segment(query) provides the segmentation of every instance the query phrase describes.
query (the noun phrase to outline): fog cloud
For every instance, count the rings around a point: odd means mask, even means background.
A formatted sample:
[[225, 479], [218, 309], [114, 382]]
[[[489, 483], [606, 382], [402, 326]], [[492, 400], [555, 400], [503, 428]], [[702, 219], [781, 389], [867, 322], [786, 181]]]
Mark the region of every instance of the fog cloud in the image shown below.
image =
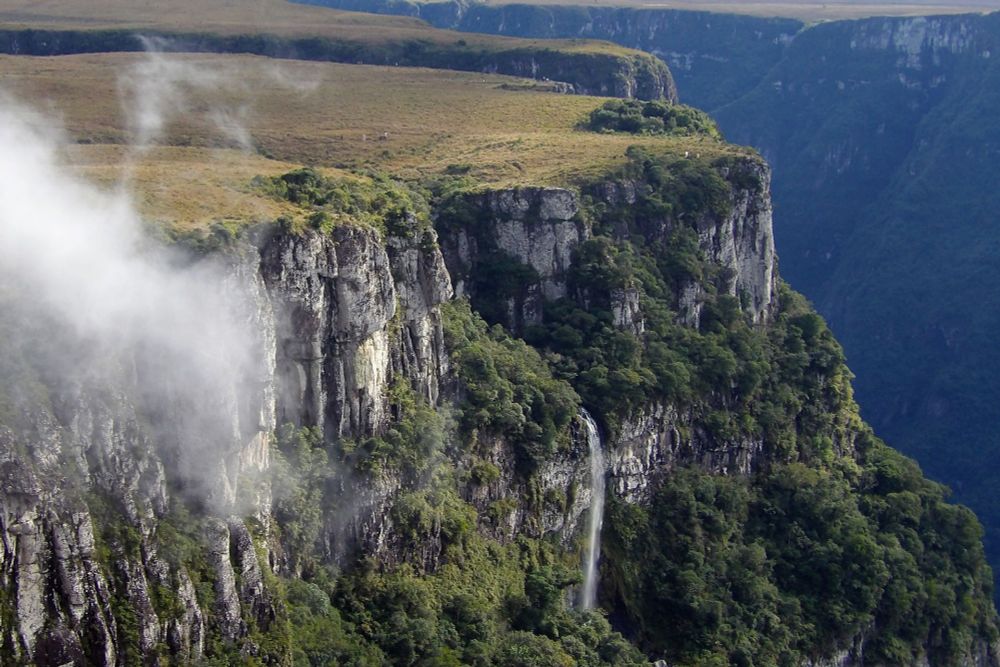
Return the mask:
[[[245, 92], [245, 86], [218, 68], [206, 68], [164, 52], [170, 48], [170, 42], [159, 38], [141, 38], [146, 50], [146, 57], [119, 76], [119, 90], [134, 149], [142, 151], [161, 138], [172, 119], [195, 112], [194, 98], [197, 93], [231, 89]], [[204, 114], [221, 134], [246, 150], [252, 149], [250, 135], [244, 124], [247, 106], [234, 108], [213, 108]]]
[[[230, 500], [239, 465], [235, 455], [257, 432], [271, 428], [266, 384], [268, 352], [266, 342], [259, 339], [261, 310], [255, 304], [255, 277], [240, 274], [255, 271], [236, 251], [198, 260], [173, 251], [150, 239], [126, 189], [101, 190], [80, 179], [60, 161], [63, 138], [45, 117], [8, 97], [0, 95], [0, 286], [15, 286], [20, 296], [42, 306], [63, 332], [93, 347], [133, 356], [136, 398], [162, 455], [183, 478], [184, 483], [206, 498]], [[130, 74], [122, 90], [132, 90], [129, 121], [139, 146], [148, 145], [162, 133], [170, 115], [186, 111], [183, 87], [216, 85], [216, 76], [154, 54]], [[248, 143], [249, 135], [229, 110], [208, 110], [207, 115], [230, 135]], [[51, 364], [73, 364], [72, 357], [49, 360]], [[53, 377], [76, 370], [53, 368]]]

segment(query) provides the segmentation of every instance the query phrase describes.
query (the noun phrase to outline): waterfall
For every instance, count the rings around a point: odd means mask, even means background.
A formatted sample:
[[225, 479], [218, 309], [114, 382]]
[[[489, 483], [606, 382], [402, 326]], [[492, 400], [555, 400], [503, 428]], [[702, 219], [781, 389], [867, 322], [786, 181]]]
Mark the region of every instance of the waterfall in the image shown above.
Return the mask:
[[588, 525], [588, 538], [584, 566], [584, 580], [580, 603], [582, 609], [590, 609], [594, 607], [596, 600], [598, 572], [598, 564], [600, 553], [600, 536], [603, 520], [605, 496], [605, 461], [600, 434], [593, 418], [586, 410], [581, 408], [581, 416], [586, 426], [590, 460], [591, 476], [591, 504]]

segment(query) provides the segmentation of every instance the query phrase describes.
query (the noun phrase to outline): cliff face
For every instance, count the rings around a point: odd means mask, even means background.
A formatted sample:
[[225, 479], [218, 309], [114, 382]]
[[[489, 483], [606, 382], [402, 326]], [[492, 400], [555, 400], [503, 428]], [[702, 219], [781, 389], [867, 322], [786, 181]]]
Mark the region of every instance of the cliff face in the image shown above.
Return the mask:
[[[729, 184], [728, 205], [721, 211], [705, 211], [688, 223], [696, 231], [698, 249], [708, 262], [723, 269], [724, 276], [718, 290], [740, 299], [742, 309], [753, 323], [762, 326], [767, 324], [777, 311], [777, 262], [771, 225], [770, 172], [765, 166], [753, 160], [718, 167], [720, 176]], [[750, 474], [765, 451], [764, 439], [743, 434], [730, 438], [721, 438], [706, 431], [699, 409], [655, 402], [635, 412], [623, 421], [609, 461], [611, 482], [620, 496], [628, 502], [645, 502], [662, 477], [678, 466], [693, 465], [721, 474]], [[678, 283], [676, 290], [678, 319], [687, 326], [698, 329], [707, 295], [705, 281], [691, 277]], [[645, 185], [642, 180], [623, 179], [602, 183], [593, 191], [611, 211], [636, 206]], [[668, 216], [636, 220], [647, 244], [664, 243], [679, 225], [678, 219]], [[633, 310], [624, 299], [619, 307], [621, 313]], [[618, 233], [627, 234], [630, 230], [623, 226]]]
[[[292, 566], [279, 552], [273, 562], [259, 560], [267, 539], [249, 533], [240, 514], [266, 524], [270, 515], [271, 436], [282, 423], [318, 428], [325, 440], [360, 438], [381, 433], [393, 423], [390, 387], [402, 381], [433, 406], [439, 404], [450, 377], [439, 306], [452, 297], [452, 279], [459, 295], [475, 295], [474, 281], [485, 255], [501, 253], [531, 269], [533, 282], [503, 306], [516, 328], [541, 323], [543, 304], [567, 297], [574, 251], [591, 236], [576, 193], [560, 189], [530, 188], [476, 194], [463, 203], [483, 221], [483, 229], [459, 227], [441, 241], [452, 271], [447, 270], [434, 232], [409, 219], [403, 231], [384, 240], [371, 228], [338, 225], [329, 235], [261, 231], [254, 243], [226, 255], [233, 296], [254, 326], [257, 365], [243, 379], [256, 389], [239, 405], [236, 392], [215, 402], [230, 417], [226, 433], [204, 434], [183, 425], [187, 407], [170, 387], [149, 396], [140, 390], [144, 365], [155, 363], [138, 351], [125, 351], [102, 377], [31, 378], [51, 392], [48, 402], [16, 404], [18, 432], [3, 430], [3, 580], [9, 617], [5, 646], [9, 656], [49, 664], [89, 660], [104, 664], [129, 664], [131, 650], [148, 655], [162, 645], [183, 659], [197, 660], [204, 650], [209, 624], [224, 641], [246, 641], [249, 621], [264, 630], [275, 614], [260, 570]], [[709, 453], [698, 438], [681, 439], [676, 424], [691, 422], [666, 406], [654, 406], [628, 423], [612, 448], [612, 489], [634, 502], [678, 461], [696, 461], [716, 470], [749, 470], [752, 453]], [[508, 542], [520, 534], [554, 534], [567, 546], [579, 534], [581, 518], [591, 503], [586, 438], [579, 423], [570, 430], [570, 446], [544, 462], [537, 475], [540, 497], [563, 498], [534, 507], [515, 502], [481, 527], [493, 538]], [[351, 499], [348, 513], [326, 521], [326, 556], [343, 563], [359, 550], [389, 565], [406, 559], [406, 550], [393, 525], [391, 505], [408, 483], [404, 476], [387, 472], [363, 476], [344, 475], [339, 495]], [[766, 187], [733, 194], [739, 205], [726, 219], [699, 221], [704, 253], [742, 273], [741, 262], [773, 272], [773, 247], [742, 228], [766, 226]], [[172, 496], [204, 492], [215, 517], [200, 523], [206, 547], [199, 573], [163, 553], [161, 524], [172, 522]], [[496, 436], [486, 439], [481, 457], [499, 471], [495, 479], [467, 486], [463, 496], [485, 516], [499, 501], [528, 495], [511, 442]], [[185, 462], [189, 448], [210, 448], [209, 468], [194, 475]], [[134, 609], [138, 644], [124, 637], [122, 608]], [[210, 581], [211, 601], [197, 595], [191, 576]], [[432, 545], [422, 558], [431, 569], [441, 556]], [[165, 589], [184, 612], [176, 616], [163, 599]], [[754, 304], [754, 320], [761, 320], [771, 301]], [[105, 560], [121, 549], [129, 557], [111, 562]], [[30, 350], [42, 360], [47, 350]]]
[[705, 109], [716, 109], [748, 92], [781, 57], [786, 46], [804, 26], [799, 20], [752, 17], [693, 11], [560, 5], [507, 4], [493, 5], [458, 0], [451, 2], [412, 2], [340, 0], [305, 0], [305, 3], [356, 11], [417, 16], [437, 27], [480, 33], [533, 38], [586, 38], [607, 40], [654, 54], [669, 65], [685, 103]]
[[442, 249], [458, 296], [467, 296], [475, 300], [479, 291], [495, 289], [494, 280], [503, 262], [515, 262], [526, 268], [520, 284], [511, 284], [502, 296], [503, 302], [492, 304], [501, 321], [514, 332], [542, 322], [544, 301], [565, 297], [567, 293], [567, 274], [571, 265], [573, 249], [589, 236], [589, 229], [580, 216], [578, 197], [568, 190], [551, 188], [520, 188], [462, 197], [440, 220], [444, 230]]
[[461, 57], [448, 56], [434, 60], [439, 67], [450, 69], [468, 69], [549, 81], [563, 82], [569, 86], [565, 90], [578, 94], [677, 102], [677, 88], [667, 65], [654, 56], [638, 52], [628, 55], [561, 54], [557, 51], [532, 52], [527, 50], [512, 50], [489, 57], [483, 57], [476, 67], [455, 67], [462, 61]]
[[9, 30], [0, 30], [0, 54], [45, 56], [90, 53], [146, 51], [145, 38], [157, 38], [177, 52], [244, 53], [270, 57], [392, 66], [411, 66], [502, 74], [550, 82], [554, 89], [575, 94], [676, 101], [676, 88], [669, 68], [655, 56], [637, 51], [630, 53], [592, 52], [521, 46], [515, 41], [495, 48], [467, 46], [462, 39], [449, 44], [429, 39], [408, 39], [397, 42], [374, 41], [370, 43], [326, 36], [292, 37], [273, 35], [226, 35], [207, 32], [190, 32], [143, 29], [141, 37], [136, 30]]
[[[261, 575], [260, 546], [237, 513], [265, 525], [271, 512], [270, 437], [282, 422], [318, 427], [334, 438], [379, 432], [390, 422], [386, 399], [389, 384], [401, 379], [434, 403], [447, 368], [438, 305], [451, 297], [451, 285], [431, 231], [382, 243], [371, 229], [342, 227], [329, 236], [267, 233], [259, 246], [236, 249], [228, 266], [233, 298], [242, 304], [258, 345], [253, 357], [261, 363], [242, 379], [245, 404], [213, 399], [233, 431], [208, 434], [185, 429], [186, 404], [171, 404], [172, 388], [151, 392], [142, 385], [143, 368], [157, 363], [139, 351], [122, 351], [104, 374], [94, 377], [84, 370], [79, 378], [26, 377], [24, 381], [46, 386], [47, 401], [19, 395], [12, 407], [20, 433], [4, 428], [0, 442], [4, 462], [2, 571], [6, 605], [4, 649], [9, 660], [29, 660], [36, 664], [134, 664], [135, 654], [152, 655], [165, 646], [183, 662], [198, 660], [205, 648], [207, 615], [218, 638], [229, 642], [246, 639], [249, 620], [265, 632], [275, 613]], [[355, 514], [330, 537], [331, 553], [343, 555], [360, 546], [380, 557], [389, 498], [400, 482], [387, 481], [344, 491], [360, 493]], [[200, 527], [205, 547], [197, 567], [162, 554], [172, 495], [201, 498], [210, 516]], [[191, 575], [209, 580], [211, 602], [195, 594]], [[51, 350], [32, 347], [28, 364], [41, 363]], [[128, 557], [110, 562], [110, 554], [121, 551]], [[209, 467], [194, 473], [190, 460]]]
[[[720, 164], [716, 170], [726, 186], [726, 204], [720, 208], [699, 210], [693, 220], [687, 221], [697, 234], [697, 246], [710, 264], [724, 268], [726, 274], [721, 290], [740, 299], [742, 307], [755, 323], [766, 323], [776, 307], [777, 264], [772, 227], [772, 211], [770, 191], [771, 176], [768, 167], [753, 160], [744, 160], [730, 164]], [[591, 193], [613, 211], [619, 211], [636, 205], [647, 185], [640, 177], [603, 182], [593, 189]], [[705, 294], [703, 283], [692, 276], [678, 288], [678, 309], [683, 320], [691, 326], [698, 327]], [[665, 244], [680, 225], [677, 217], [670, 215], [652, 215], [635, 221], [637, 229], [649, 244]], [[617, 221], [619, 234], [628, 234], [628, 228]]]
[[[6, 425], [2, 439], [6, 472], [3, 493], [3, 573], [5, 623], [3, 649], [6, 661], [40, 664], [125, 664], [164, 645], [182, 660], [196, 661], [204, 649], [207, 616], [216, 615], [221, 636], [242, 635], [239, 594], [262, 620], [270, 614], [268, 597], [253, 587], [254, 546], [241, 538], [242, 523], [213, 522], [202, 573], [189, 572], [159, 548], [172, 492], [191, 493], [218, 510], [236, 505], [243, 479], [267, 470], [274, 422], [273, 373], [273, 318], [255, 266], [247, 264], [248, 253], [235, 253], [226, 259], [230, 294], [255, 333], [254, 364], [237, 377], [252, 388], [214, 386], [215, 394], [195, 397], [227, 416], [207, 431], [192, 417], [191, 393], [172, 386], [146, 385], [146, 375], [159, 364], [177, 362], [164, 350], [107, 350], [75, 337], [17, 298], [7, 303], [25, 329], [16, 329], [6, 344], [21, 348], [17, 387], [5, 393]], [[196, 595], [191, 576], [210, 575], [216, 594], [211, 604]], [[265, 488], [245, 510], [263, 519], [269, 514], [270, 498]], [[51, 377], [53, 362], [67, 353], [77, 360], [68, 376]], [[51, 336], [32, 340], [30, 332], [35, 325], [51, 326]], [[246, 572], [241, 591], [235, 588], [234, 566]], [[165, 613], [167, 591], [177, 613]]]
[[[584, 294], [572, 294], [570, 271], [577, 246], [592, 237], [576, 194], [567, 190], [551, 188], [524, 188], [471, 195], [453, 203], [438, 217], [443, 231], [442, 249], [459, 296], [469, 296], [477, 309], [514, 331], [522, 333], [525, 327], [543, 323], [544, 303], [572, 296], [587, 299]], [[732, 167], [719, 166], [719, 175], [728, 185], [726, 205], [722, 211], [702, 211], [690, 224], [697, 234], [697, 244], [707, 261], [727, 271], [723, 291], [741, 299], [743, 307], [755, 323], [766, 323], [776, 306], [776, 258], [771, 222], [770, 173], [764, 166], [749, 159]], [[647, 185], [639, 178], [606, 180], [589, 188], [587, 193], [612, 211], [635, 206]], [[678, 308], [685, 323], [697, 328], [705, 295], [702, 283], [692, 277], [677, 288]], [[641, 314], [635, 290], [622, 286], [613, 297], [618, 327], [642, 333]], [[649, 244], [663, 244], [681, 224], [674, 215], [644, 217], [636, 227]], [[495, 281], [505, 262], [517, 263], [525, 269], [508, 284], [498, 287]], [[631, 233], [627, 225], [619, 220], [616, 233], [624, 237]]]
[[[385, 393], [398, 375], [415, 384], [418, 392], [432, 402], [437, 400], [440, 379], [446, 366], [437, 306], [451, 297], [451, 285], [439, 254], [395, 238], [387, 248], [373, 231], [339, 226], [328, 239], [314, 234], [301, 237], [280, 234], [267, 241], [262, 250], [261, 271], [282, 326], [277, 339], [277, 353], [279, 394], [278, 409], [279, 422], [318, 427], [331, 438], [376, 432], [384, 428], [389, 417]], [[397, 335], [390, 341], [390, 323], [396, 321]], [[433, 235], [425, 243], [434, 248]]]
[[[997, 326], [992, 309], [980, 307], [992, 301], [988, 263], [968, 248], [991, 247], [996, 167], [989, 154], [998, 141], [992, 120], [998, 109], [996, 56], [1000, 31], [996, 15], [942, 16], [831, 21], [807, 27], [797, 21], [654, 9], [452, 3], [376, 2], [377, 11], [419, 16], [438, 26], [495, 34], [543, 37], [597, 37], [656, 54], [670, 65], [684, 102], [711, 110], [729, 140], [756, 147], [775, 169], [776, 224], [786, 278], [813, 301], [838, 333], [852, 360], [860, 402], [877, 431], [920, 460], [931, 476], [952, 486], [962, 501], [972, 504], [987, 525], [986, 541], [994, 565], [1000, 564], [1000, 521], [993, 499], [997, 404], [990, 400], [998, 373], [980, 371], [1000, 365], [990, 334]], [[322, 4], [362, 10], [353, 0], [328, 0]]]
[[[569, 190], [524, 188], [474, 194], [452, 204], [439, 218], [444, 256], [459, 296], [468, 296], [476, 309], [516, 332], [544, 323], [544, 304], [567, 298], [587, 300], [586, 292], [574, 283], [571, 270], [579, 245], [592, 237], [577, 195]], [[724, 292], [742, 298], [742, 307], [754, 323], [765, 325], [777, 310], [776, 259], [771, 229], [770, 174], [762, 164], [751, 160], [719, 169], [720, 176], [729, 180], [729, 206], [721, 213], [707, 211], [690, 223], [696, 231], [698, 248], [708, 262], [725, 270]], [[739, 437], [723, 442], [702, 430], [697, 411], [655, 402], [625, 419], [610, 451], [610, 479], [616, 493], [629, 502], [642, 502], [661, 477], [677, 466], [694, 464], [717, 473], [749, 474], [765, 446], [761, 439]], [[637, 178], [602, 181], [588, 192], [610, 211], [636, 206], [647, 184]], [[638, 335], [643, 332], [643, 314], [635, 287], [612, 290], [611, 304], [617, 328]], [[678, 316], [686, 325], [697, 329], [706, 295], [703, 282], [692, 278], [679, 285], [676, 292]], [[680, 224], [673, 216], [642, 218], [637, 226], [649, 244], [663, 243]], [[498, 288], [499, 267], [517, 263], [525, 269], [515, 273], [515, 284]], [[584, 487], [585, 466], [579, 468], [575, 482], [578, 488]], [[626, 238], [632, 231], [623, 222], [615, 232]]]
[[[262, 228], [207, 260], [224, 266], [228, 295], [251, 331], [254, 363], [206, 397], [144, 383], [166, 359], [158, 349], [93, 350], [67, 333], [51, 338], [31, 335], [49, 324], [31, 305], [9, 296], [10, 313], [29, 327], [24, 336], [0, 342], [1, 359], [18, 373], [18, 393], [3, 395], [0, 437], [0, 507], [3, 652], [9, 663], [129, 665], [165, 653], [184, 663], [232, 652], [248, 659], [288, 661], [288, 605], [275, 575], [292, 582], [363, 565], [378, 571], [434, 573], [461, 567], [470, 533], [488, 541], [492, 560], [509, 548], [540, 559], [539, 544], [554, 544], [573, 561], [593, 499], [586, 428], [578, 414], [581, 398], [598, 412], [608, 463], [608, 499], [616, 506], [652, 512], [680, 468], [745, 479], [792, 456], [785, 447], [816, 447], [854, 467], [861, 427], [850, 407], [845, 377], [835, 363], [785, 404], [774, 403], [758, 426], [751, 417], [768, 381], [731, 367], [769, 337], [824, 335], [808, 313], [791, 316], [778, 298], [767, 171], [757, 158], [663, 162], [640, 156], [631, 167], [578, 191], [529, 187], [458, 195], [435, 206], [436, 233], [427, 220], [409, 212], [379, 228], [343, 220], [326, 231]], [[545, 357], [452, 302], [453, 289], [477, 308], [532, 340]], [[614, 551], [608, 556], [605, 603], [616, 606], [627, 564]], [[78, 376], [51, 377], [44, 362], [56, 353], [79, 357]], [[192, 402], [206, 402], [225, 417], [219, 426], [194, 421]], [[801, 349], [788, 355], [815, 373], [827, 352]], [[597, 342], [574, 342], [562, 323], [573, 321]], [[617, 355], [619, 367], [599, 369], [604, 349]], [[456, 424], [436, 430], [437, 416], [452, 411]], [[714, 196], [685, 199], [694, 183]], [[633, 340], [649, 344], [649, 359], [639, 359]], [[987, 647], [974, 664], [997, 664]], [[838, 635], [835, 648], [854, 641]]]
[[[441, 383], [447, 372], [447, 353], [444, 347], [439, 305], [452, 297], [452, 287], [432, 230], [418, 230], [414, 219], [407, 219], [404, 231], [383, 243], [374, 230], [348, 226], [335, 228], [330, 236], [277, 234], [264, 242], [261, 252], [261, 271], [280, 322], [277, 344], [278, 423], [317, 428], [324, 439], [359, 438], [383, 432], [393, 421], [388, 395], [392, 384], [404, 383], [433, 406], [438, 403]], [[358, 549], [391, 563], [400, 558], [391, 552], [391, 527], [388, 523], [389, 507], [402, 482], [389, 474], [367, 478], [344, 477], [340, 494], [352, 498], [349, 516], [331, 517], [326, 557], [341, 561]]]

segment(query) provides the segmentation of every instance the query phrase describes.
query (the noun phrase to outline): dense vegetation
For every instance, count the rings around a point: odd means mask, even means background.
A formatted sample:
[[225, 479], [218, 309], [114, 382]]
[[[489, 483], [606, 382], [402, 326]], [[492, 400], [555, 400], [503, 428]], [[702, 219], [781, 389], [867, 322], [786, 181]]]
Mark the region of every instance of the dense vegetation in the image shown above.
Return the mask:
[[[801, 665], [863, 637], [866, 659], [875, 664], [960, 664], [977, 641], [998, 639], [990, 572], [983, 553], [979, 524], [968, 510], [948, 503], [945, 489], [924, 479], [916, 465], [883, 445], [859, 419], [842, 351], [825, 324], [802, 297], [780, 283], [777, 308], [767, 326], [751, 325], [729, 271], [709, 261], [698, 243], [698, 228], [730, 213], [734, 190], [761, 188], [756, 162], [744, 158], [686, 159], [630, 149], [628, 164], [608, 179], [637, 184], [634, 202], [602, 200], [600, 183], [584, 188], [583, 213], [594, 235], [577, 247], [567, 281], [568, 297], [545, 304], [543, 321], [517, 337], [476, 313], [477, 303], [506, 298], [505, 277], [524, 283], [538, 277], [511, 258], [490, 264], [492, 277], [472, 299], [446, 303], [441, 312], [450, 368], [447, 409], [434, 409], [404, 381], [396, 381], [388, 393], [393, 421], [381, 432], [328, 442], [317, 429], [284, 427], [277, 434], [268, 481], [274, 493], [272, 526], [247, 521], [261, 555], [266, 544], [277, 575], [264, 567], [268, 612], [244, 610], [250, 649], [228, 645], [209, 623], [205, 664], [212, 665], [639, 665], [650, 656], [678, 665]], [[571, 449], [573, 421], [582, 404], [598, 418], [609, 443], [632, 415], [655, 403], [670, 405], [679, 416], [676, 469], [650, 488], [648, 502], [633, 505], [611, 493], [605, 527], [600, 603], [607, 612], [575, 610], [569, 602], [580, 581], [579, 551], [541, 533], [543, 513], [573, 501], [542, 493], [541, 470]], [[328, 233], [334, 225], [369, 224], [388, 237], [409, 232], [437, 216], [443, 234], [461, 213], [461, 180], [417, 188], [377, 175], [335, 178], [307, 168], [254, 183], [265, 193], [298, 206], [301, 216], [280, 222], [290, 231]], [[121, 621], [123, 656], [139, 656], [139, 630], [125, 602], [126, 574], [115, 564], [135, 557], [143, 540], [108, 497], [88, 498], [97, 526], [97, 556], [111, 574], [113, 604]], [[189, 573], [200, 603], [210, 609], [218, 590], [204, 551], [214, 524], [177, 500], [155, 534], [162, 558]], [[344, 539], [338, 517], [354, 512], [365, 492], [396, 484], [388, 511], [393, 531], [382, 546], [356, 544], [334, 559], [330, 545]], [[706, 466], [700, 451], [759, 447], [748, 475], [722, 475]], [[153, 604], [165, 619], [184, 612], [170, 581], [155, 586]], [[627, 292], [635, 295], [641, 311], [642, 330], [615, 321], [614, 306]], [[696, 284], [701, 305], [696, 325], [684, 318], [680, 295]], [[505, 472], [488, 457], [498, 441], [510, 446], [514, 467]], [[475, 494], [504, 478], [504, 495], [483, 506]], [[521, 514], [523, 529], [504, 539], [510, 517]]]
[[[538, 354], [496, 328], [490, 329], [463, 304], [457, 303], [446, 308], [447, 330], [457, 375], [467, 390], [466, 400], [457, 405], [457, 422], [429, 407], [406, 387], [394, 388], [392, 397], [397, 417], [390, 430], [380, 436], [328, 446], [314, 429], [283, 429], [279, 442], [273, 484], [280, 491], [274, 509], [284, 555], [296, 577], [272, 581], [278, 599], [280, 627], [270, 630], [278, 646], [290, 647], [292, 665], [403, 665], [645, 665], [643, 655], [612, 628], [600, 613], [569, 610], [565, 604], [569, 587], [580, 582], [576, 560], [547, 541], [523, 535], [507, 545], [488, 538], [476, 530], [478, 523], [491, 521], [458, 495], [464, 483], [481, 483], [497, 472], [476, 458], [477, 433], [495, 432], [511, 440], [526, 466], [552, 453], [575, 410], [576, 398], [569, 386], [552, 379]], [[342, 510], [335, 483], [346, 467], [358, 474], [362, 485], [383, 475], [401, 475], [408, 482], [391, 509], [393, 525], [403, 541], [404, 562], [388, 568], [373, 555], [359, 554], [347, 570], [339, 571], [321, 557], [324, 519]], [[287, 664], [281, 651], [271, 657]]]
[[[845, 347], [864, 416], [885, 440], [917, 459], [929, 475], [954, 489], [957, 499], [973, 508], [985, 525], [987, 551], [996, 570], [1000, 563], [1000, 508], [996, 501], [1000, 447], [1000, 354], [992, 336], [998, 325], [994, 283], [1000, 276], [991, 258], [997, 245], [995, 220], [997, 167], [987, 147], [997, 145], [1000, 135], [991, 120], [1000, 108], [997, 92], [1000, 70], [981, 56], [983, 48], [992, 48], [1000, 34], [1000, 23], [995, 15], [946, 18], [939, 23], [940, 34], [969, 34], [967, 53], [948, 48], [933, 59], [928, 46], [907, 64], [892, 50], [851, 47], [858, 35], [870, 29], [898, 35], [909, 28], [901, 19], [821, 25], [801, 33], [767, 80], [761, 80], [751, 94], [716, 115], [729, 138], [759, 146], [775, 163], [775, 227], [784, 276], [816, 303]], [[840, 91], [835, 82], [872, 81]], [[773, 80], [785, 82], [781, 91], [774, 88]]]
[[[862, 452], [860, 465], [841, 461], [829, 467], [795, 463], [775, 466], [752, 479], [712, 476], [691, 468], [679, 472], [658, 492], [649, 509], [615, 502], [611, 509], [607, 547], [613, 588], [638, 625], [639, 642], [684, 664], [797, 665], [874, 626], [865, 645], [865, 659], [872, 664], [912, 664], [924, 648], [920, 643], [930, 636], [926, 651], [932, 665], [959, 665], [971, 631], [996, 638], [996, 627], [989, 622], [991, 583], [981, 546], [981, 530], [970, 511], [945, 503], [942, 488], [923, 479], [915, 465], [867, 434], [858, 444]], [[966, 577], [967, 567], [978, 573], [972, 582]]]
[[701, 135], [716, 139], [721, 139], [721, 135], [714, 121], [704, 112], [689, 106], [677, 104], [669, 104], [661, 101], [611, 100], [592, 112], [585, 127], [594, 131], [620, 132], [655, 135], [661, 134], [682, 136]]
[[313, 168], [303, 168], [272, 178], [255, 177], [252, 182], [253, 187], [270, 196], [297, 205], [301, 215], [283, 217], [277, 222], [284, 230], [299, 233], [309, 228], [328, 235], [336, 224], [367, 224], [385, 234], [408, 233], [413, 226], [410, 222], [417, 221], [423, 227], [429, 226], [429, 210], [424, 199], [405, 184], [382, 173], [338, 178], [327, 177]]
[[[985, 636], [996, 637], [991, 603], [992, 583], [980, 543], [982, 532], [970, 511], [946, 504], [944, 489], [922, 478], [917, 467], [876, 440], [858, 420], [841, 351], [822, 321], [801, 298], [783, 286], [775, 321], [765, 332], [748, 326], [719, 269], [708, 264], [682, 226], [665, 237], [651, 239], [641, 223], [659, 215], [723, 213], [728, 182], [711, 182], [720, 164], [695, 166], [688, 160], [671, 164], [637, 153], [627, 173], [647, 184], [638, 201], [626, 210], [596, 211], [615, 225], [595, 229], [617, 230], [617, 238], [599, 235], [580, 248], [570, 283], [591, 307], [585, 310], [568, 300], [546, 310], [546, 326], [528, 333], [529, 340], [552, 351], [559, 371], [576, 386], [586, 404], [610, 425], [654, 398], [692, 407], [712, 442], [761, 438], [773, 463], [751, 479], [717, 477], [691, 469], [670, 478], [648, 508], [613, 502], [609, 524], [608, 600], [637, 624], [636, 638], [645, 649], [687, 664], [800, 664], [805, 657], [816, 657], [874, 624], [879, 630], [866, 644], [866, 655], [876, 662], [905, 665], [926, 650], [933, 664], [959, 664], [969, 640], [969, 623]], [[616, 289], [639, 288], [646, 327], [641, 341], [612, 325], [610, 306]], [[708, 301], [698, 331], [679, 324], [673, 309], [678, 288], [690, 279], [706, 284]], [[703, 198], [685, 201], [685, 182]]]
[[[981, 530], [970, 511], [947, 504], [945, 489], [923, 479], [917, 467], [874, 438], [858, 417], [842, 352], [822, 320], [801, 297], [782, 284], [773, 323], [763, 329], [748, 324], [739, 297], [729, 295], [730, 274], [705, 259], [696, 239], [698, 221], [727, 215], [733, 187], [760, 187], [746, 163], [665, 158], [633, 149], [629, 165], [616, 178], [640, 184], [635, 201], [612, 208], [594, 198], [585, 214], [592, 220], [595, 237], [579, 246], [567, 281], [570, 297], [546, 304], [543, 324], [525, 329], [525, 340], [543, 350], [554, 375], [570, 383], [613, 436], [622, 420], [651, 401], [664, 401], [696, 416], [691, 427], [715, 444], [760, 441], [770, 462], [749, 478], [718, 477], [693, 467], [676, 473], [657, 491], [649, 507], [611, 503], [604, 598], [644, 649], [682, 664], [794, 664], [826, 654], [846, 638], [867, 634], [865, 652], [873, 661], [903, 665], [926, 653], [934, 664], [960, 664], [972, 633], [996, 638], [991, 577], [980, 543]], [[507, 257], [507, 278], [493, 275], [478, 286], [472, 304], [498, 314], [514, 293], [504, 286], [538, 279]], [[638, 291], [644, 329], [641, 336], [615, 325], [613, 306], [626, 290]], [[697, 329], [680, 322], [678, 295], [691, 281], [701, 285], [705, 302]], [[471, 213], [451, 203], [447, 215], [462, 217]]]
[[447, 564], [431, 575], [422, 576], [405, 566], [390, 574], [381, 574], [370, 567], [360, 566], [355, 572], [340, 579], [332, 597], [327, 586], [295, 579], [285, 583], [293, 635], [293, 664], [302, 666], [403, 664], [450, 665], [563, 665], [586, 664], [641, 665], [647, 663], [640, 653], [612, 629], [600, 613], [567, 611], [562, 602], [563, 589], [579, 575], [562, 565], [543, 565], [551, 559], [540, 546], [526, 541], [505, 547], [476, 538], [452, 554], [462, 565]]
[[579, 399], [568, 383], [557, 380], [538, 352], [523, 342], [513, 338], [498, 326], [488, 327], [482, 319], [472, 313], [467, 302], [451, 304], [445, 308], [446, 343], [452, 351], [456, 377], [463, 386], [463, 399], [459, 405], [461, 417], [460, 422], [465, 438], [471, 441], [479, 430], [486, 430], [500, 433], [514, 446], [521, 471], [529, 475], [546, 459], [551, 458], [559, 444], [566, 445], [567, 427], [578, 411]]

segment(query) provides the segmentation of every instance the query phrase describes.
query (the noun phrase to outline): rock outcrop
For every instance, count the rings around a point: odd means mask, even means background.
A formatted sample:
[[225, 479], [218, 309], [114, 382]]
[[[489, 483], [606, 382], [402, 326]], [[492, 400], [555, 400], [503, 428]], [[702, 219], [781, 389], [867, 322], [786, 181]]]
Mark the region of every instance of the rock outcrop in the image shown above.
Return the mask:
[[[739, 298], [743, 309], [755, 324], [765, 324], [777, 307], [777, 262], [772, 225], [772, 208], [770, 191], [771, 175], [767, 166], [758, 160], [746, 158], [718, 167], [719, 174], [727, 184], [728, 194], [724, 212], [706, 208], [697, 213], [693, 219], [680, 219], [672, 215], [643, 217], [634, 221], [634, 230], [619, 222], [616, 234], [623, 237], [634, 232], [642, 234], [648, 243], [664, 243], [672, 232], [682, 225], [691, 226], [697, 234], [699, 250], [709, 263], [723, 268], [725, 275], [721, 291]], [[604, 203], [613, 211], [621, 211], [637, 205], [644, 184], [633, 179], [620, 179], [599, 183], [587, 192]], [[680, 318], [697, 329], [706, 288], [697, 280], [689, 280], [678, 288], [677, 299]], [[636, 329], [634, 296], [623, 292], [617, 300], [616, 315], [623, 327]]]
[[[492, 191], [463, 196], [438, 217], [438, 225], [442, 232], [442, 250], [458, 296], [468, 296], [475, 304], [480, 297], [492, 299], [500, 286], [503, 303], [488, 309], [503, 314], [502, 322], [513, 331], [523, 331], [524, 327], [542, 323], [544, 301], [564, 297], [567, 293], [567, 276], [576, 246], [589, 237], [589, 229], [580, 215], [577, 194], [565, 189], [528, 187]], [[523, 275], [513, 284], [498, 286], [494, 281], [502, 271], [504, 262], [515, 262], [525, 267]]]

